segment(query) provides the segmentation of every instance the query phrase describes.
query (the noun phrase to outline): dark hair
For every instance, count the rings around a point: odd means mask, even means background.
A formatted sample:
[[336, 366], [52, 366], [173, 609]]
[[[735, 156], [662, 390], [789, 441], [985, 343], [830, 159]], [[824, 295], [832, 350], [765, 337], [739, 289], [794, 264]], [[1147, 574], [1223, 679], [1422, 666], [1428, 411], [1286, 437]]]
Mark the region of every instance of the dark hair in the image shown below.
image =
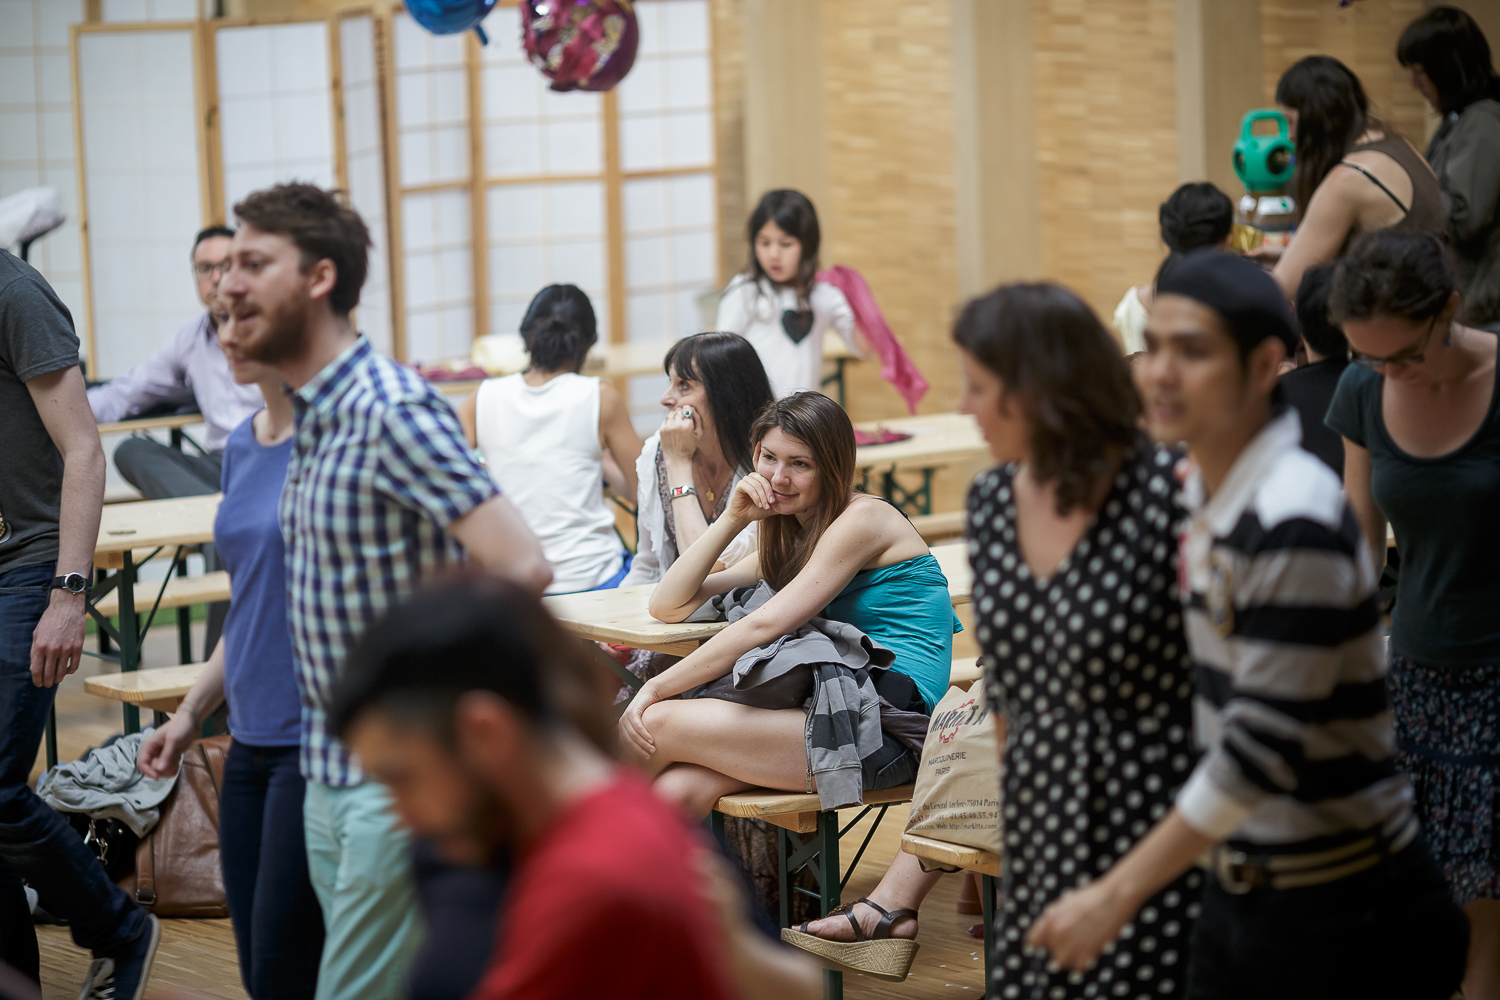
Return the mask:
[[1340, 60], [1324, 55], [1304, 57], [1285, 71], [1278, 82], [1274, 100], [1298, 112], [1295, 142], [1295, 164], [1291, 193], [1295, 203], [1296, 217], [1300, 222], [1316, 188], [1368, 128], [1387, 128], [1370, 116], [1368, 99], [1358, 78]]
[[362, 634], [334, 691], [330, 725], [342, 737], [369, 710], [383, 711], [402, 721], [414, 721], [453, 745], [453, 709], [460, 697], [471, 690], [495, 693], [539, 729], [569, 724], [602, 749], [615, 746], [615, 726], [581, 642], [567, 635], [538, 597], [511, 581], [468, 570], [427, 586], [396, 605]]
[[284, 183], [254, 192], [234, 206], [234, 214], [243, 222], [263, 231], [288, 237], [301, 250], [301, 266], [304, 273], [320, 260], [328, 259], [335, 265], [336, 283], [328, 297], [334, 315], [345, 316], [357, 306], [368, 267], [369, 231], [358, 213], [347, 204], [343, 192], [323, 189], [308, 183]]
[[1233, 226], [1234, 204], [1226, 194], [1210, 182], [1193, 182], [1180, 185], [1159, 208], [1159, 222], [1161, 238], [1170, 251], [1161, 267], [1165, 267], [1167, 262], [1194, 249], [1216, 246], [1228, 238]]
[[1458, 286], [1455, 274], [1438, 239], [1429, 233], [1398, 234], [1389, 230], [1380, 230], [1358, 236], [1336, 266], [1329, 298], [1329, 310], [1333, 322], [1342, 325], [1351, 320], [1364, 320], [1379, 315], [1415, 322], [1428, 320], [1445, 310]]
[[1118, 345], [1087, 304], [1071, 291], [1052, 283], [1008, 284], [966, 304], [954, 327], [953, 340], [998, 377], [1007, 393], [1017, 396], [1032, 422], [1031, 447], [1037, 481], [1055, 482], [1059, 515], [1090, 502], [1120, 456], [1138, 442], [1141, 404]]
[[758, 445], [771, 429], [778, 429], [809, 447], [818, 474], [819, 494], [811, 522], [805, 528], [795, 515], [774, 514], [760, 521], [759, 559], [762, 578], [776, 590], [784, 589], [805, 566], [820, 537], [850, 504], [856, 460], [856, 441], [852, 424], [845, 410], [830, 398], [812, 390], [789, 395], [767, 405], [757, 417], [751, 431], [751, 441]]
[[1329, 298], [1335, 266], [1330, 263], [1313, 267], [1305, 271], [1296, 294], [1295, 309], [1303, 338], [1311, 349], [1321, 355], [1340, 360], [1347, 360], [1349, 353], [1348, 342], [1341, 329], [1330, 321], [1328, 315]]
[[747, 228], [750, 245], [747, 273], [756, 281], [770, 280], [759, 262], [755, 252], [755, 239], [767, 222], [773, 222], [783, 231], [798, 240], [801, 246], [801, 255], [795, 285], [799, 301], [805, 305], [815, 283], [821, 237], [819, 221], [813, 204], [802, 192], [792, 189], [777, 189], [765, 192], [751, 214]]
[[207, 239], [221, 237], [232, 239], [235, 234], [234, 229], [220, 225], [212, 225], [202, 229], [196, 234], [190, 256], [194, 254], [199, 245]]
[[1397, 44], [1396, 54], [1401, 66], [1419, 65], [1438, 91], [1440, 113], [1444, 115], [1461, 111], [1469, 105], [1484, 98], [1500, 98], [1500, 77], [1493, 68], [1490, 47], [1480, 27], [1468, 13], [1452, 6], [1439, 6], [1431, 9], [1407, 26]]
[[674, 367], [678, 373], [703, 384], [722, 453], [732, 467], [742, 473], [753, 470], [751, 427], [760, 411], [775, 398], [760, 359], [752, 345], [737, 333], [709, 332], [686, 337], [673, 344], [664, 358], [664, 369], [670, 377]]
[[582, 290], [571, 284], [554, 284], [545, 287], [533, 298], [520, 325], [520, 332], [534, 370], [555, 371], [560, 369], [581, 370], [590, 348], [597, 342], [597, 327], [595, 313], [588, 297]]

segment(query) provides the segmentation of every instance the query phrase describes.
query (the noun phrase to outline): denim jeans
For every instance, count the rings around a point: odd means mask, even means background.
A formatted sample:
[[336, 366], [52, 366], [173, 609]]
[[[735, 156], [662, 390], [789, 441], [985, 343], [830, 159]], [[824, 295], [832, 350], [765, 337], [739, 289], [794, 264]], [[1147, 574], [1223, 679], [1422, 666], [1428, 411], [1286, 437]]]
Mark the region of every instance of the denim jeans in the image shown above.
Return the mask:
[[247, 993], [255, 1000], [311, 1000], [315, 993], [324, 937], [322, 912], [309, 877], [304, 831], [305, 782], [298, 769], [299, 747], [256, 747], [233, 741], [227, 757], [220, 806], [220, 853], [227, 901], [234, 930], [242, 978]]
[[22, 884], [23, 879], [39, 893], [41, 904], [53, 914], [70, 920], [74, 943], [99, 955], [110, 954], [136, 938], [145, 925], [145, 915], [123, 891], [109, 881], [101, 864], [63, 817], [36, 797], [28, 783], [57, 689], [34, 687], [30, 672], [30, 650], [33, 632], [50, 600], [51, 563], [19, 568], [0, 574], [0, 958], [34, 979], [38, 977], [38, 951]]

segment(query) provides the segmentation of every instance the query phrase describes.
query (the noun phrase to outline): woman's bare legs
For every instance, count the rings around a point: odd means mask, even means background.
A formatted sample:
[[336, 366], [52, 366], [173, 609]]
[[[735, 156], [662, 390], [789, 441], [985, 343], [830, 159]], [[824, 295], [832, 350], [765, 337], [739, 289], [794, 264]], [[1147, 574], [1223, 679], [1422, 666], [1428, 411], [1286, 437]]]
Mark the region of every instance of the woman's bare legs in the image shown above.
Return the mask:
[[657, 748], [645, 768], [656, 777], [655, 791], [697, 819], [706, 817], [718, 797], [755, 786], [802, 792], [809, 786], [805, 734], [806, 715], [802, 709], [776, 710], [759, 709], [716, 699], [667, 700], [648, 707], [643, 718]]
[[1477, 899], [1463, 905], [1463, 909], [1470, 920], [1471, 935], [1466, 974], [1461, 989], [1465, 1000], [1497, 1000], [1500, 996], [1500, 902], [1492, 899]]
[[[900, 850], [876, 888], [866, 896], [889, 911], [905, 909], [917, 910], [941, 877], [943, 872], [924, 873], [917, 858]], [[835, 941], [855, 941], [854, 931], [847, 917], [841, 915], [808, 921], [806, 931], [814, 936]], [[867, 905], [856, 904], [852, 912], [868, 939], [882, 918], [880, 913]], [[916, 938], [918, 921], [904, 917], [892, 923], [891, 936], [895, 938]]]

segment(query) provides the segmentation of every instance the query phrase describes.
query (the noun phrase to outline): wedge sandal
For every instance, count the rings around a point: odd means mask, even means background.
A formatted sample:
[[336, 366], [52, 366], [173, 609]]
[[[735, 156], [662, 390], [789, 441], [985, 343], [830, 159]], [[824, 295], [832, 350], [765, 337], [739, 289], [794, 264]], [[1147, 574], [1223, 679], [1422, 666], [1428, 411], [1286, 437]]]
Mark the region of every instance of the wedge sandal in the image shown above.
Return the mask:
[[[794, 928], [784, 928], [781, 933], [783, 941], [809, 953], [824, 967], [835, 971], [859, 973], [891, 981], [905, 981], [920, 945], [913, 939], [897, 939], [890, 936], [893, 923], [904, 918], [917, 919], [917, 911], [911, 909], [887, 910], [867, 898], [862, 898], [853, 903], [839, 906], [830, 911], [828, 916], [844, 915], [850, 922], [856, 939], [852, 941], [834, 941], [816, 936], [808, 932], [806, 922]], [[881, 919], [868, 939], [852, 910], [859, 902], [869, 906], [881, 915]]]

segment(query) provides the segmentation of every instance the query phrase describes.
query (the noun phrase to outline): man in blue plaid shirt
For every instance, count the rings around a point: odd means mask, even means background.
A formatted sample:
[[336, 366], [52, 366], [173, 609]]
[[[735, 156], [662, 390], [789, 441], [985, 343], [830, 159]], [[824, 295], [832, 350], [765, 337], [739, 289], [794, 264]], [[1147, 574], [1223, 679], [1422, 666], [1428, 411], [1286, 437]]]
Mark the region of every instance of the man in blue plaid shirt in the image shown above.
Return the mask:
[[306, 778], [305, 825], [310, 874], [324, 913], [326, 938], [317, 991], [318, 1000], [398, 998], [404, 995], [404, 973], [419, 942], [407, 836], [397, 828], [386, 789], [371, 780], [329, 730], [325, 713], [337, 678], [364, 629], [425, 580], [464, 557], [542, 592], [552, 578], [539, 543], [469, 450], [451, 406], [416, 372], [376, 353], [349, 322], [366, 274], [369, 234], [361, 218], [333, 194], [307, 184], [283, 184], [252, 194], [234, 208], [241, 222], [219, 292], [228, 300], [233, 326], [224, 339], [228, 353], [278, 367], [290, 385], [297, 419], [296, 442], [278, 512], [287, 550], [290, 625], [303, 704], [301, 767]]

